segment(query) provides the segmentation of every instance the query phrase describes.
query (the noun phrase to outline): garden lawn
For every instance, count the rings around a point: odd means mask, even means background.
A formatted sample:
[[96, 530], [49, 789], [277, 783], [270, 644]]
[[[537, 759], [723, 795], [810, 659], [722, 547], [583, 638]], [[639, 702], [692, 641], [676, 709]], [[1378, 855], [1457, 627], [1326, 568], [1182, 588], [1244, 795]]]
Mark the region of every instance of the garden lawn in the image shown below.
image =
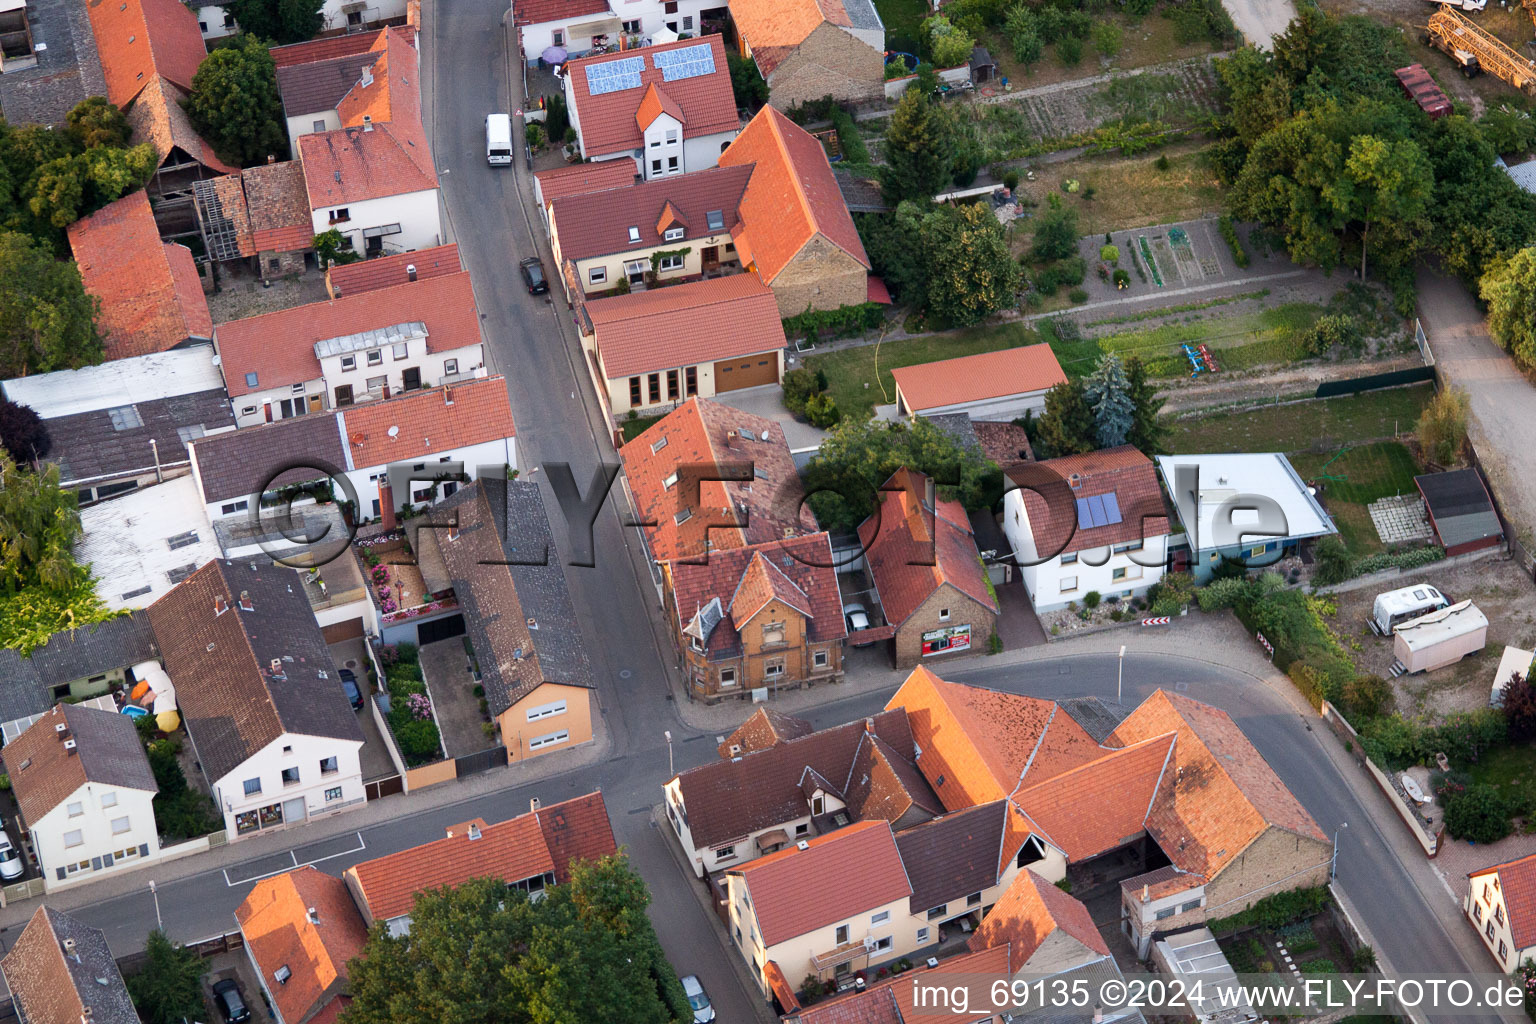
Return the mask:
[[921, 35], [921, 23], [931, 13], [924, 0], [875, 0], [875, 6], [886, 31], [888, 46], [894, 42], [907, 46], [915, 44]]
[[[1224, 211], [1223, 189], [1205, 159], [1204, 143], [1183, 142], [1128, 158], [1117, 154], [1088, 155], [1038, 168], [1034, 182], [1021, 182], [1020, 188], [1043, 206], [1049, 194], [1059, 196], [1065, 205], [1076, 210], [1082, 235], [1122, 232], [1133, 228], [1191, 220]], [[1027, 220], [1018, 222], [1014, 230], [1015, 251], [1021, 253], [1029, 246], [1031, 225]], [[1062, 181], [1073, 178], [1097, 191], [1094, 199], [1084, 199], [1081, 191], [1070, 195], [1061, 190]], [[1157, 169], [1159, 156], [1168, 156], [1168, 170]], [[1133, 291], [1141, 283], [1133, 277]]]
[[1342, 454], [1305, 452], [1290, 456], [1293, 466], [1305, 480], [1322, 478], [1324, 488], [1322, 500], [1339, 529], [1341, 538], [1350, 552], [1359, 557], [1385, 549], [1369, 516], [1368, 505], [1382, 497], [1415, 492], [1414, 478], [1420, 470], [1409, 450], [1399, 442], [1385, 441], [1347, 449]]
[[1207, 345], [1223, 370], [1238, 370], [1260, 365], [1290, 363], [1306, 356], [1300, 338], [1321, 312], [1319, 307], [1306, 303], [1292, 303], [1239, 316], [1201, 318], [1145, 330], [1123, 332], [1069, 342], [1052, 341], [1052, 346], [1065, 372], [1074, 378], [1090, 374], [1101, 354], [1113, 352], [1123, 356], [1140, 355], [1153, 377], [1186, 377], [1190, 366], [1181, 346], [1185, 343]]
[[662, 418], [660, 415], [652, 417], [641, 417], [623, 420], [621, 424], [622, 435], [624, 443], [628, 443]]
[[[1099, 13], [1094, 19], [1118, 25], [1122, 30], [1121, 49], [1110, 61], [1109, 70], [1122, 70], [1164, 63], [1209, 52], [1215, 49], [1209, 40], [1203, 39], [1187, 45], [1176, 40], [1171, 20], [1157, 15], [1134, 19], [1119, 14]], [[1103, 74], [1105, 69], [1091, 39], [1085, 42], [1082, 60], [1076, 65], [1066, 65], [1057, 57], [1055, 45], [1048, 45], [1041, 60], [1027, 69], [1013, 58], [1012, 48], [1000, 30], [988, 30], [979, 41], [986, 46], [998, 65], [998, 75], [1009, 77], [1014, 88], [1029, 88]], [[877, 5], [884, 19], [888, 0], [880, 0]]]
[[1530, 800], [1528, 796], [1530, 780], [1536, 777], [1536, 744], [1512, 744], [1481, 755], [1476, 763], [1469, 765], [1467, 769], [1474, 782], [1492, 785], [1500, 789], [1504, 796], [1522, 807]]
[[1425, 384], [1284, 405], [1265, 405], [1246, 410], [1215, 415], [1205, 413], [1172, 421], [1168, 444], [1171, 451], [1190, 453], [1219, 453], [1263, 451], [1300, 452], [1322, 444], [1340, 446], [1353, 441], [1373, 441], [1412, 431], [1422, 408], [1434, 394], [1433, 384]]

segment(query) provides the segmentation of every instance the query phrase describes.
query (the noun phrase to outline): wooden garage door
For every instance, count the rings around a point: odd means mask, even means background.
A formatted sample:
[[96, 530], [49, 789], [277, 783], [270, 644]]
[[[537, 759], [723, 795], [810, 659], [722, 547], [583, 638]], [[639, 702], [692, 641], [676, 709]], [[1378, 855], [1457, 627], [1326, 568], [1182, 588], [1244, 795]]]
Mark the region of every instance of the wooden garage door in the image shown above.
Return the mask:
[[714, 368], [715, 389], [717, 393], [769, 384], [778, 383], [778, 354], [770, 352], [748, 357], [716, 362]]

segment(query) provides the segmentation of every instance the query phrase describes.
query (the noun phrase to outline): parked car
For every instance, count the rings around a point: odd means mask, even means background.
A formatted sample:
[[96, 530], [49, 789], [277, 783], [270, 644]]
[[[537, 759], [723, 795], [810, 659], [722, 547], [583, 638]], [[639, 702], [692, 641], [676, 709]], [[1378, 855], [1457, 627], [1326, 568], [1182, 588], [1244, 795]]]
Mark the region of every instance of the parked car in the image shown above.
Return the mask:
[[240, 1024], [250, 1019], [251, 1013], [240, 992], [237, 982], [233, 979], [226, 979], [216, 983], [212, 988], [219, 1007], [229, 1024]]
[[[863, 604], [857, 603], [845, 606], [844, 611], [850, 633], [871, 628], [867, 610]], [[869, 641], [862, 643], [854, 643], [854, 647], [860, 648], [872, 646], [875, 641]]]
[[9, 880], [20, 878], [25, 873], [25, 863], [20, 852], [12, 843], [7, 833], [0, 831], [0, 879]]
[[360, 710], [364, 707], [364, 696], [353, 672], [345, 667], [338, 671], [342, 688], [353, 709]]
[[682, 979], [682, 984], [690, 1006], [693, 1011], [693, 1018], [694, 1024], [711, 1024], [715, 1019], [715, 1012], [697, 976], [690, 975]]
[[527, 257], [520, 261], [519, 265], [530, 294], [543, 294], [548, 292], [549, 286], [543, 270], [541, 261], [536, 257]]

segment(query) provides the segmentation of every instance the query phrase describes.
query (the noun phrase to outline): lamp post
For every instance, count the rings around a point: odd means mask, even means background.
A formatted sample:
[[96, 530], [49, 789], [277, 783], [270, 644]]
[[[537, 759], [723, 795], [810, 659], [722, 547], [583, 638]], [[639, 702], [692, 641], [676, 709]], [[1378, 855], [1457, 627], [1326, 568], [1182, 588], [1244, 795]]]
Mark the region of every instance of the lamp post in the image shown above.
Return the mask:
[[1335, 830], [1333, 842], [1333, 849], [1330, 864], [1330, 880], [1336, 877], [1336, 870], [1339, 836], [1341, 831], [1348, 828], [1348, 822], [1341, 822], [1339, 826]]
[[1123, 661], [1126, 650], [1126, 645], [1121, 645], [1119, 649], [1117, 676], [1117, 704], [1123, 704], [1122, 696], [1123, 688]]
[[157, 929], [163, 931], [163, 924], [158, 899], [156, 884], [153, 880], [149, 880], [148, 886], [153, 898], [157, 922]]
[[665, 730], [664, 735], [667, 744], [669, 761], [669, 775], [675, 775], [675, 771], [673, 761], [672, 735], [670, 730]]

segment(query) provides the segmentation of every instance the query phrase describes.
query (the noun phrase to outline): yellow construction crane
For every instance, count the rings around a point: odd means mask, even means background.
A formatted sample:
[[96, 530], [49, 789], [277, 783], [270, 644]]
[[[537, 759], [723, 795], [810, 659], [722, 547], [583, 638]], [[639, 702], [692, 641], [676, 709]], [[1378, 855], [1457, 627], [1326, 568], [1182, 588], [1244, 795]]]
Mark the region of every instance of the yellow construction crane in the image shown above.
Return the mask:
[[[1457, 63], [1466, 77], [1473, 77], [1482, 70], [1528, 93], [1536, 95], [1536, 63], [1522, 56], [1512, 48], [1459, 13], [1443, 6], [1430, 17], [1422, 41], [1443, 51]], [[1523, 5], [1536, 19], [1536, 0], [1522, 0]]]

